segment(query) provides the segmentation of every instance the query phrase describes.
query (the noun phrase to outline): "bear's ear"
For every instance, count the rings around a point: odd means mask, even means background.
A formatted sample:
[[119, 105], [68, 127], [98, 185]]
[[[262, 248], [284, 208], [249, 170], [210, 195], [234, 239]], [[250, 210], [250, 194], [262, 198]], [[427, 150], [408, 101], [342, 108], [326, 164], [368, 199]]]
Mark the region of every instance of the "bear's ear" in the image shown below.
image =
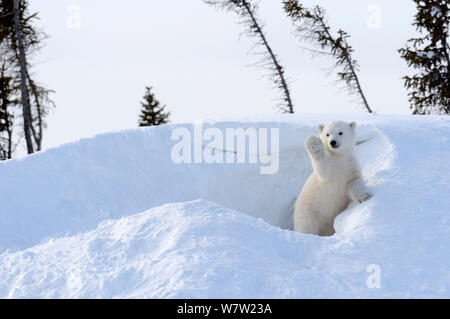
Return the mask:
[[318, 127], [319, 132], [322, 133], [323, 129], [324, 129], [325, 125], [321, 124], [319, 124]]
[[357, 125], [356, 122], [350, 122], [349, 124], [352, 129], [355, 129]]

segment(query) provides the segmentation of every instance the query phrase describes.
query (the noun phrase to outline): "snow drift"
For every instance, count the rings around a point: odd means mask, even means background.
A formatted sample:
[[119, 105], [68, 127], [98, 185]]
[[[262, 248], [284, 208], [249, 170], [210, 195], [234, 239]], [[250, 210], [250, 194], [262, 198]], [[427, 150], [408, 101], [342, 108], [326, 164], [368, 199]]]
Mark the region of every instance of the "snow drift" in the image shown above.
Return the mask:
[[[204, 123], [222, 129], [229, 127], [277, 127], [280, 131], [280, 167], [277, 174], [261, 175], [257, 164], [173, 164], [169, 154], [175, 142], [170, 139], [173, 129], [181, 126], [191, 129], [190, 125], [171, 125], [106, 134], [72, 143], [18, 160], [0, 164], [0, 290], [0, 297], [126, 298], [131, 297], [293, 297], [449, 297], [450, 279], [449, 260], [450, 208], [450, 172], [446, 166], [450, 157], [450, 120], [440, 117], [377, 116], [314, 116], [278, 117], [276, 121], [264, 119]], [[359, 144], [356, 149], [367, 183], [374, 195], [369, 202], [350, 207], [335, 220], [336, 236], [325, 238], [290, 232], [294, 201], [311, 170], [310, 162], [302, 144], [307, 135], [316, 133], [316, 125], [333, 119], [357, 120]], [[367, 284], [373, 264], [380, 270], [381, 285], [376, 289]]]

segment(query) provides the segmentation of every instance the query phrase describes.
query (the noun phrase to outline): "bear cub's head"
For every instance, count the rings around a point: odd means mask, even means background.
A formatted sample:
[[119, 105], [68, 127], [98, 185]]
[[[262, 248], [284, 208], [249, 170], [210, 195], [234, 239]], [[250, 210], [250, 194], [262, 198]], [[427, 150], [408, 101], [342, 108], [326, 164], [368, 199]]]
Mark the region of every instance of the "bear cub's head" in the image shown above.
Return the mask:
[[320, 138], [326, 150], [332, 153], [341, 154], [349, 153], [353, 152], [353, 148], [355, 147], [355, 140], [356, 138], [355, 133], [356, 123], [354, 122], [333, 121], [326, 125], [320, 124], [318, 127], [320, 135]]

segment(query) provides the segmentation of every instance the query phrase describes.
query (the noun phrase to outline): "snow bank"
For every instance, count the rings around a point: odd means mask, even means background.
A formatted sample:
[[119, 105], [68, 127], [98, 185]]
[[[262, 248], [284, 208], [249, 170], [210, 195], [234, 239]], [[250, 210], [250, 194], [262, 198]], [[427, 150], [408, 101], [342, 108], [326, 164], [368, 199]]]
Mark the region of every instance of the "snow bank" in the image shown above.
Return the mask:
[[[105, 298], [162, 297], [232, 297], [288, 295], [279, 283], [293, 287], [286, 276], [281, 283], [279, 276], [287, 270], [305, 274], [307, 265], [302, 265], [311, 253], [306, 244], [312, 240], [302, 241], [291, 232], [281, 230], [261, 221], [209, 202], [199, 200], [193, 202], [170, 204], [155, 208], [143, 213], [101, 223], [97, 229], [71, 237], [53, 239], [44, 244], [0, 257], [1, 264], [8, 267], [0, 267], [0, 296], [15, 298], [22, 297]], [[275, 272], [270, 278], [261, 277], [259, 273]], [[293, 258], [292, 251], [296, 251], [297, 260]]]
[[[217, 127], [278, 127], [280, 131], [280, 171], [273, 175], [260, 175], [258, 164], [172, 164], [170, 151], [175, 142], [169, 139], [175, 125], [106, 134], [67, 145], [25, 158], [0, 164], [0, 251], [0, 297], [106, 297], [434, 297], [449, 297], [450, 277], [448, 248], [450, 230], [449, 197], [450, 173], [448, 169], [450, 120], [438, 117], [376, 116], [329, 117], [315, 116], [278, 117], [277, 121], [260, 119], [205, 124]], [[303, 147], [304, 137], [315, 132], [317, 123], [340, 118], [359, 122], [357, 155], [362, 165], [364, 175], [374, 195], [370, 201], [347, 209], [336, 221], [337, 234], [329, 239], [290, 232], [293, 202], [312, 168]], [[371, 288], [366, 283], [372, 269], [374, 264], [381, 272], [381, 288]]]
[[[255, 217], [260, 217], [272, 224], [284, 228], [291, 228], [293, 202], [311, 171], [310, 160], [302, 144], [306, 137], [317, 132], [316, 126], [274, 122], [259, 123], [226, 122], [208, 124], [223, 130], [230, 127], [276, 127], [280, 129], [280, 168], [276, 175], [261, 175], [259, 164], [174, 164], [170, 156], [172, 147], [177, 143], [171, 140], [171, 133], [176, 125], [106, 134], [73, 143], [19, 160], [11, 161], [0, 165], [0, 192], [5, 214], [0, 214], [0, 251], [6, 249], [22, 249], [38, 243], [46, 237], [71, 234], [92, 229], [104, 219], [115, 218], [141, 212], [164, 203], [206, 199]], [[358, 147], [358, 153], [364, 163], [388, 150], [388, 145], [380, 133], [372, 127], [366, 125], [358, 128], [362, 135], [372, 139]], [[192, 126], [186, 125], [188, 129], [192, 130]]]

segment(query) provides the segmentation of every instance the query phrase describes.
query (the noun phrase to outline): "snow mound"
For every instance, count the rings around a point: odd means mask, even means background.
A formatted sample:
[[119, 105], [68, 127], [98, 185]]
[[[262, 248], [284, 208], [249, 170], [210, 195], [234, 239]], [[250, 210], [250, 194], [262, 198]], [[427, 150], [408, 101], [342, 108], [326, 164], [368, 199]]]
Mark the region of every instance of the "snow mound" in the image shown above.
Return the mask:
[[[292, 217], [294, 201], [312, 170], [309, 158], [303, 146], [306, 137], [317, 132], [316, 126], [273, 122], [259, 123], [225, 122], [210, 125], [221, 129], [243, 127], [276, 127], [280, 129], [279, 170], [277, 174], [269, 175], [260, 174], [260, 166], [256, 164], [173, 164], [170, 155], [175, 141], [171, 141], [171, 133], [178, 125], [105, 134], [91, 139], [85, 139], [20, 160], [10, 161], [0, 165], [0, 198], [6, 213], [0, 215], [0, 251], [7, 249], [22, 249], [38, 243], [48, 237], [72, 234], [93, 229], [103, 220], [125, 216], [167, 203], [204, 199], [212, 201], [255, 217], [259, 217], [274, 225], [288, 229], [292, 229]], [[362, 164], [369, 163], [372, 176], [379, 168], [372, 162], [390, 150], [390, 145], [380, 132], [369, 125], [358, 127], [362, 141], [369, 140], [357, 147]], [[192, 126], [184, 125], [191, 130]]]
[[[376, 116], [344, 117], [358, 122], [358, 143], [356, 153], [374, 198], [360, 205], [352, 205], [335, 220], [336, 235], [326, 238], [290, 232], [294, 201], [311, 171], [311, 165], [303, 146], [305, 137], [316, 132], [316, 125], [339, 117], [322, 116], [280, 117], [278, 121], [260, 119], [204, 124], [224, 129], [228, 127], [276, 127], [280, 129], [280, 170], [274, 175], [261, 175], [258, 164], [173, 164], [170, 158], [172, 130], [177, 127], [193, 128], [188, 125], [175, 125], [106, 134], [73, 143], [19, 160], [0, 163], [0, 262], [0, 297], [125, 298], [141, 297], [196, 298], [208, 297], [259, 298], [342, 297], [450, 297], [450, 277], [448, 248], [450, 243], [450, 172], [446, 166], [450, 157], [450, 120], [440, 117]], [[380, 279], [375, 288], [369, 283], [376, 268]]]
[[[144, 213], [103, 222], [94, 230], [71, 237], [58, 238], [26, 250], [0, 256], [0, 264], [7, 266], [0, 269], [0, 278], [6, 279], [0, 283], [0, 296], [14, 298], [34, 297], [85, 298], [183, 297], [227, 297], [291, 295], [292, 291], [285, 291], [280, 284], [280, 276], [287, 270], [297, 273], [306, 272], [307, 266], [306, 261], [312, 254], [306, 246], [308, 240], [303, 242], [291, 232], [281, 230], [261, 221], [206, 201], [199, 200], [193, 202], [169, 204], [152, 209]], [[267, 279], [257, 274], [270, 271], [277, 275]], [[282, 284], [294, 288], [285, 275]], [[292, 250], [298, 252], [292, 257]]]

